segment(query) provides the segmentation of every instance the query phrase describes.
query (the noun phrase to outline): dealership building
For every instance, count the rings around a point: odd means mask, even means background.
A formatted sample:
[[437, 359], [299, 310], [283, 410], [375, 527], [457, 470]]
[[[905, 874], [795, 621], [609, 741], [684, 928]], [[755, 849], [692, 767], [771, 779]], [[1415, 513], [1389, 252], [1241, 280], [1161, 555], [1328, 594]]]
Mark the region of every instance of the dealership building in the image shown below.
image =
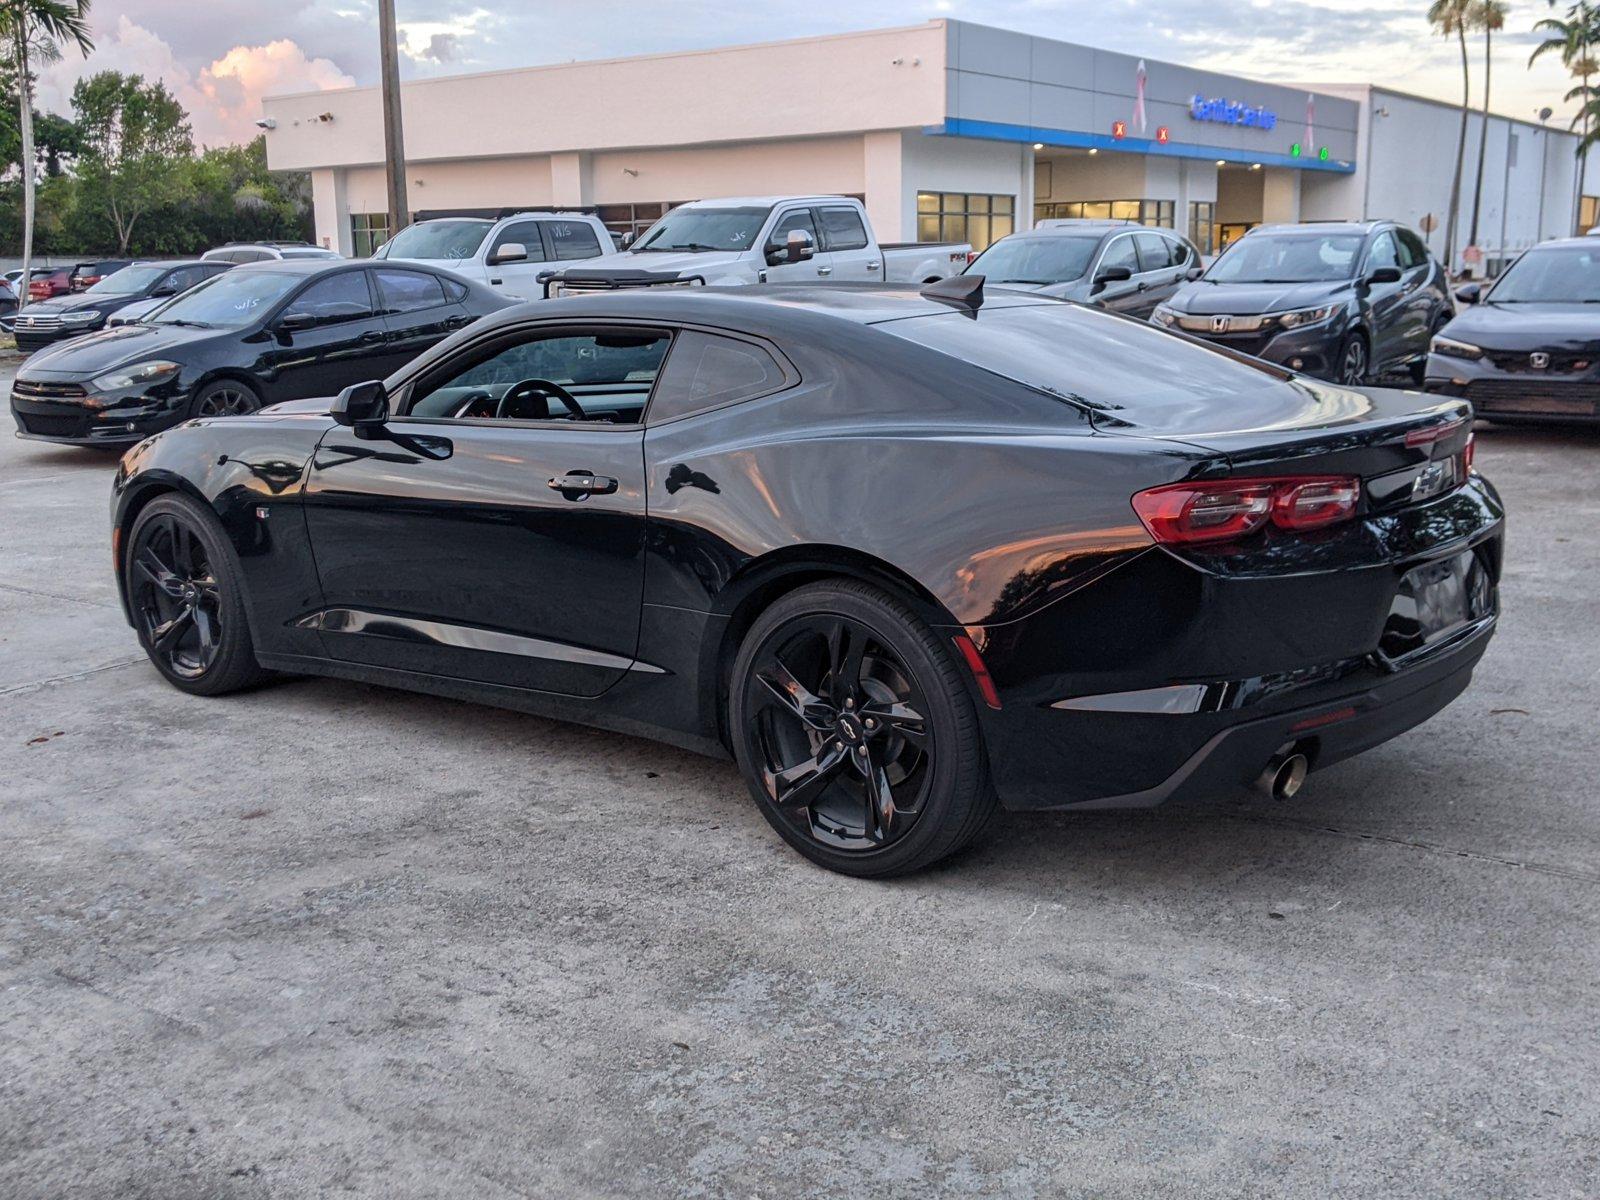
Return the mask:
[[[881, 241], [954, 239], [978, 246], [1046, 217], [1114, 217], [1178, 228], [1209, 254], [1257, 223], [1390, 217], [1415, 226], [1442, 257], [1460, 109], [1374, 86], [1270, 84], [953, 20], [914, 26], [754, 45], [457, 75], [409, 82], [401, 88], [410, 217], [552, 207], [595, 211], [617, 233], [642, 229], [675, 203], [718, 196], [828, 192], [862, 198]], [[347, 254], [368, 254], [387, 234], [380, 96], [375, 87], [274, 96], [263, 102], [269, 166], [311, 172], [317, 239]], [[1492, 271], [1522, 248], [1594, 221], [1594, 200], [1577, 189], [1574, 134], [1540, 124], [1493, 115], [1489, 123], [1478, 225], [1478, 269]], [[1456, 246], [1467, 246], [1480, 127], [1472, 115]]]

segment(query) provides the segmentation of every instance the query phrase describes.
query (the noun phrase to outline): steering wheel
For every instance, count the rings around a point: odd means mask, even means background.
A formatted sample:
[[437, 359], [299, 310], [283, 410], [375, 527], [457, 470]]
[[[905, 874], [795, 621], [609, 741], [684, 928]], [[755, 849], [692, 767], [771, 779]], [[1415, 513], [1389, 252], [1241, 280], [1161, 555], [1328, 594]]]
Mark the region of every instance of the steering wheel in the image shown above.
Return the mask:
[[493, 417], [498, 404], [492, 394], [484, 390], [476, 390], [457, 399], [455, 409], [449, 415], [456, 419], [466, 419], [473, 418], [480, 419]]
[[570, 415], [578, 419], [586, 419], [586, 415], [578, 401], [564, 388], [549, 380], [535, 378], [518, 381], [502, 395], [495, 415], [502, 419], [526, 419], [541, 420], [550, 418], [548, 399], [552, 397], [560, 401]]

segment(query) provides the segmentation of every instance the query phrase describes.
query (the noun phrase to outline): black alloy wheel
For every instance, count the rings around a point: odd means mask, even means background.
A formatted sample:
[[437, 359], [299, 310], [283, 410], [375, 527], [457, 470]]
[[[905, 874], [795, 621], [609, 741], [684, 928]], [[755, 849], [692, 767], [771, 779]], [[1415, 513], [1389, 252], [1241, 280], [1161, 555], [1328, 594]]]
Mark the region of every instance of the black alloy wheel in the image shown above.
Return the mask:
[[1370, 363], [1366, 338], [1359, 332], [1354, 331], [1346, 335], [1339, 352], [1337, 381], [1342, 384], [1352, 386], [1359, 386], [1365, 381]]
[[735, 664], [731, 726], [736, 756], [762, 812], [788, 842], [820, 865], [854, 875], [884, 876], [918, 869], [957, 850], [978, 834], [994, 807], [974, 706], [954, 658], [937, 636], [906, 607], [867, 585], [841, 581], [802, 587], [767, 610], [749, 631]]
[[184, 496], [172, 495], [159, 498], [141, 512], [132, 528], [125, 553], [124, 576], [129, 605], [141, 645], [163, 676], [183, 690], [208, 696], [233, 691], [259, 681], [264, 674], [255, 659], [244, 611], [238, 568], [217, 519], [196, 502]]
[[192, 417], [242, 416], [255, 412], [261, 407], [261, 400], [248, 385], [232, 380], [218, 380], [201, 388], [193, 403]]

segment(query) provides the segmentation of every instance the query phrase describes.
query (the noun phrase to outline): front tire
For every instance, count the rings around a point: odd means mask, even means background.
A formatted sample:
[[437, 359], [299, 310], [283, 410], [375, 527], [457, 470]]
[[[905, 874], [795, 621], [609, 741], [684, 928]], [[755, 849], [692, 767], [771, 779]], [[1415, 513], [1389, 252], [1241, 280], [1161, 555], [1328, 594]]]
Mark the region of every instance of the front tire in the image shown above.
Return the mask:
[[1337, 364], [1337, 382], [1349, 386], [1359, 386], [1365, 382], [1370, 368], [1370, 351], [1365, 335], [1359, 331], [1350, 331], [1341, 342]]
[[860, 877], [885, 877], [920, 870], [965, 846], [980, 833], [996, 806], [975, 707], [963, 673], [948, 645], [904, 605], [865, 583], [839, 581], [808, 585], [780, 599], [759, 617], [745, 637], [734, 664], [731, 687], [730, 732], [736, 759], [761, 812], [789, 844], [812, 861], [831, 870]]
[[262, 405], [261, 397], [249, 385], [233, 379], [215, 380], [199, 389], [191, 405], [190, 414], [192, 418], [248, 415], [260, 409]]
[[195, 695], [219, 695], [253, 686], [266, 676], [255, 657], [243, 601], [243, 583], [235, 555], [217, 518], [209, 509], [187, 496], [175, 494], [159, 497], [142, 510], [130, 530], [123, 566], [126, 593], [140, 643], [162, 676], [179, 689]]

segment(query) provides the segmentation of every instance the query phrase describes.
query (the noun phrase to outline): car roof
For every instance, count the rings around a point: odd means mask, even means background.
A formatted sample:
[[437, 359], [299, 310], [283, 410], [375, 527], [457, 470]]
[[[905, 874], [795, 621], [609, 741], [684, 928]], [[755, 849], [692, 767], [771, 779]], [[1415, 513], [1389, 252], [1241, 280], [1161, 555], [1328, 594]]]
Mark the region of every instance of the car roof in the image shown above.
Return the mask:
[[[585, 319], [624, 318], [705, 324], [758, 333], [775, 332], [806, 318], [831, 318], [867, 325], [916, 317], [952, 314], [959, 307], [923, 296], [918, 285], [840, 282], [829, 284], [775, 284], [730, 288], [638, 288], [603, 291], [524, 303], [483, 318], [480, 324], [513, 323], [535, 316]], [[1049, 305], [1061, 302], [1026, 292], [990, 291], [983, 307], [995, 309]]]
[[754, 206], [771, 207], [785, 202], [798, 203], [849, 202], [851, 198], [838, 194], [824, 194], [804, 195], [782, 194], [778, 195], [723, 197], [705, 198], [688, 202], [678, 207], [719, 207]]
[[[272, 259], [235, 265], [230, 273], [237, 272], [253, 273], [272, 272], [308, 275], [323, 272], [329, 272], [345, 268], [366, 268], [371, 260], [356, 260], [340, 258], [308, 258]], [[394, 265], [426, 270], [413, 263], [398, 263]]]
[[1312, 232], [1365, 234], [1382, 227], [1393, 226], [1395, 222], [1383, 221], [1326, 221], [1259, 225], [1246, 232], [1248, 236], [1266, 236]]
[[1581, 248], [1591, 250], [1595, 250], [1597, 240], [1600, 240], [1600, 235], [1589, 234], [1581, 236], [1558, 238], [1544, 241], [1531, 246], [1527, 250], [1562, 249], [1568, 249]]

